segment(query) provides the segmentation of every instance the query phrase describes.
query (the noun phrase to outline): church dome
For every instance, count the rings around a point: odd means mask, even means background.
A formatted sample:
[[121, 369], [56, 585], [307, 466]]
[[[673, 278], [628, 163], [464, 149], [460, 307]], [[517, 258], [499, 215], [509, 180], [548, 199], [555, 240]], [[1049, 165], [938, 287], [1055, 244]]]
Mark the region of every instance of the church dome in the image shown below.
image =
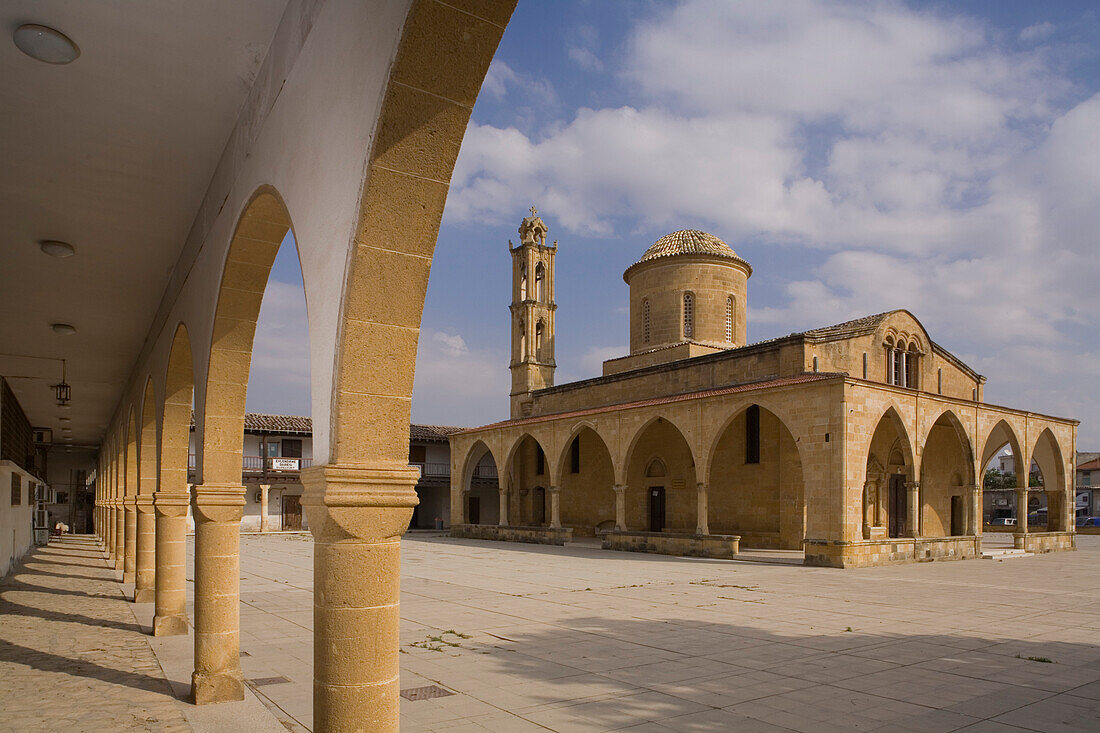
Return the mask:
[[664, 257], [679, 255], [708, 255], [743, 261], [726, 243], [714, 235], [698, 230], [679, 230], [666, 235], [655, 242], [644, 254], [638, 262], [645, 262]]

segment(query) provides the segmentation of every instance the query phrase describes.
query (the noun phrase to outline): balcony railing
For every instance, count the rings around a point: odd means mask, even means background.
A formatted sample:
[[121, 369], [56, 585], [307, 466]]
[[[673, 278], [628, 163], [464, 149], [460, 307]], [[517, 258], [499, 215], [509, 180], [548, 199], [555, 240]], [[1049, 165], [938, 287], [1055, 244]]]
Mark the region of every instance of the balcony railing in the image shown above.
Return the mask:
[[445, 463], [426, 463], [414, 462], [409, 465], [419, 469], [422, 477], [446, 477], [450, 476], [450, 465]]
[[[266, 459], [266, 470], [273, 473], [288, 472], [297, 472], [312, 465], [312, 458], [292, 458], [270, 457]], [[263, 456], [242, 456], [242, 473], [262, 473], [265, 469]], [[188, 457], [188, 468], [193, 471], [197, 466], [196, 454], [192, 453]]]
[[473, 477], [476, 478], [490, 478], [494, 479], [498, 477], [496, 466], [489, 466], [479, 465], [474, 468]]

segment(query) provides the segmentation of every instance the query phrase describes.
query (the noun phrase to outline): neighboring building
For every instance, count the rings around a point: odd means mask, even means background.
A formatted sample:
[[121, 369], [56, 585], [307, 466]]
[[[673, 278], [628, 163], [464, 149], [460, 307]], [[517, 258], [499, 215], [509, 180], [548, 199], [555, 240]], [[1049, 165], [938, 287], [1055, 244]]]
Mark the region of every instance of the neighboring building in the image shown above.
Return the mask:
[[41, 477], [44, 473], [44, 455], [36, 448], [32, 427], [6, 379], [0, 377], [0, 577], [6, 575], [11, 568], [32, 547], [34, 526], [45, 527], [46, 516], [37, 500], [47, 498], [48, 490]]
[[1100, 516], [1100, 453], [1078, 453], [1078, 463], [1076, 467], [1077, 507], [1077, 516]]
[[[301, 470], [312, 465], [312, 422], [310, 417], [247, 413], [245, 417], [242, 463], [242, 483], [247, 487], [241, 529], [256, 532], [261, 529], [264, 486], [266, 486], [268, 531], [299, 531], [309, 527], [301, 504], [303, 489], [299, 476]], [[450, 455], [447, 435], [462, 428], [445, 426], [411, 425], [409, 462], [421, 469], [421, 478], [416, 488], [421, 504], [414, 511], [411, 528], [429, 529], [449, 526]], [[195, 481], [196, 460], [193, 424], [189, 446], [189, 481]]]
[[[896, 310], [752, 344], [746, 343], [748, 263], [717, 237], [692, 229], [663, 236], [623, 273], [630, 290], [630, 354], [605, 362], [601, 377], [555, 386], [555, 243], [547, 245], [548, 228], [534, 208], [520, 226], [520, 245], [508, 244], [512, 265], [511, 418], [452, 436], [452, 531], [479, 537], [559, 542], [569, 535], [601, 535], [606, 547], [695, 554], [730, 551], [734, 535], [745, 547], [806, 548], [806, 563], [842, 566], [976, 555], [981, 542], [981, 472], [1006, 445], [1023, 465], [1035, 460], [1047, 481], [1041, 489], [1054, 512], [1051, 531], [1025, 540], [1033, 549], [1072, 548], [1072, 462], [1077, 421], [984, 404], [984, 378], [932, 339], [912, 313]], [[496, 487], [472, 480], [492, 464], [501, 474]]]

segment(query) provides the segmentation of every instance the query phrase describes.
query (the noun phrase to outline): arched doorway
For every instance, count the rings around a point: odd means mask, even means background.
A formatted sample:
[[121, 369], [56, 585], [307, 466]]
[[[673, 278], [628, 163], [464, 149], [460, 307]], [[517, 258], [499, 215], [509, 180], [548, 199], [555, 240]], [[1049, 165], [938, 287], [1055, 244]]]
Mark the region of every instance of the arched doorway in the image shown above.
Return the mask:
[[462, 490], [463, 524], [474, 524], [495, 525], [499, 523], [499, 480], [496, 462], [489, 448], [483, 442], [479, 441], [471, 447], [467, 457], [463, 477]]
[[916, 535], [918, 531], [919, 502], [913, 492], [914, 470], [913, 455], [909, 437], [896, 410], [890, 408], [881, 417], [872, 436], [868, 451], [863, 499], [864, 534], [867, 539], [896, 538]]
[[508, 523], [523, 526], [548, 526], [552, 519], [551, 495], [549, 489], [552, 485], [552, 468], [542, 444], [529, 434], [521, 437], [513, 447], [507, 465], [506, 475], [501, 478], [502, 484], [509, 492], [507, 500]]
[[720, 433], [712, 450], [708, 486], [709, 529], [714, 534], [740, 534], [742, 547], [801, 549], [805, 534], [805, 508], [802, 466], [797, 445], [791, 432], [780, 418], [766, 408], [755, 404], [747, 407], [730, 420]]
[[[1075, 507], [1068, 505], [1071, 500], [1067, 492], [1064, 464], [1061, 450], [1055, 437], [1049, 429], [1044, 429], [1033, 448], [1033, 460], [1038, 472], [1034, 482], [1029, 475], [1029, 485], [1038, 484], [1029, 494], [1029, 530], [1048, 531], [1069, 531], [1069, 525], [1075, 515]], [[1032, 511], [1030, 505], [1032, 496], [1037, 500], [1038, 506]]]
[[573, 537], [594, 535], [598, 531], [607, 531], [614, 528], [615, 518], [614, 469], [610, 453], [602, 437], [591, 427], [585, 426], [575, 431], [565, 445], [563, 453], [558, 462], [560, 475], [559, 484], [561, 490], [560, 503], [562, 524], [573, 529]]
[[973, 473], [973, 452], [964, 428], [956, 415], [950, 409], [940, 416], [929, 431], [922, 451], [920, 488], [921, 502], [920, 535], [932, 537], [959, 536], [967, 534], [968, 507], [971, 502], [971, 488], [974, 484]]
[[647, 423], [636, 435], [632, 443], [627, 461], [625, 499], [625, 520], [627, 529], [655, 531], [694, 532], [698, 521], [695, 460], [687, 440], [675, 424], [662, 416]]

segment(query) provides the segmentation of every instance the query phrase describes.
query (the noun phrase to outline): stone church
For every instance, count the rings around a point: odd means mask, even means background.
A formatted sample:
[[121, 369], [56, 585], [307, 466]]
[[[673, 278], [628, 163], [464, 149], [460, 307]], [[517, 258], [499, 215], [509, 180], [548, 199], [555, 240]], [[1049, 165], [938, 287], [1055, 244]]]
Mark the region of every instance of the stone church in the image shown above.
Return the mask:
[[[512, 261], [511, 418], [451, 436], [451, 523], [456, 536], [557, 543], [585, 536], [601, 537], [604, 548], [727, 558], [746, 548], [803, 549], [805, 563], [841, 567], [979, 556], [983, 531], [981, 477], [990, 459], [1007, 447], [1020, 465], [1038, 464], [1043, 485], [1017, 488], [1026, 507], [1028, 491], [1045, 493], [1049, 525], [1029, 528], [1025, 514], [1016, 527], [1015, 546], [1032, 552], [1074, 549], [1073, 459], [1078, 421], [988, 404], [983, 397], [985, 378], [935, 341], [911, 312], [900, 309], [754, 343], [746, 343], [750, 264], [716, 236], [690, 229], [662, 236], [623, 272], [629, 290], [630, 354], [604, 362], [602, 377], [555, 385], [555, 242], [547, 244], [548, 227], [533, 207], [519, 228], [519, 244], [508, 243]], [[475, 475], [497, 475], [496, 487], [473, 481]]]

